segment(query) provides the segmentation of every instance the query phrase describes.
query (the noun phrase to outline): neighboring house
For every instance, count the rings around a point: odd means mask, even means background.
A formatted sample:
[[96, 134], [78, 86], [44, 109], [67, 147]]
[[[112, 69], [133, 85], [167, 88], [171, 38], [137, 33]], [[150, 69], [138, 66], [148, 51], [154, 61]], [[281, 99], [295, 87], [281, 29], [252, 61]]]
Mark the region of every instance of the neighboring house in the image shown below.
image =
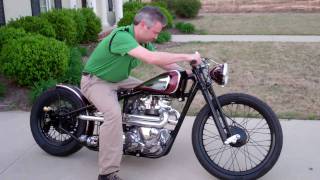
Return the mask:
[[122, 7], [123, 3], [123, 0], [0, 0], [0, 25], [5, 25], [8, 21], [24, 16], [35, 16], [41, 13], [49, 11], [51, 9], [58, 8], [56, 9], [63, 8], [75, 8], [88, 7], [92, 8], [97, 15], [101, 19], [103, 27], [109, 27], [115, 25], [123, 16], [123, 11]]

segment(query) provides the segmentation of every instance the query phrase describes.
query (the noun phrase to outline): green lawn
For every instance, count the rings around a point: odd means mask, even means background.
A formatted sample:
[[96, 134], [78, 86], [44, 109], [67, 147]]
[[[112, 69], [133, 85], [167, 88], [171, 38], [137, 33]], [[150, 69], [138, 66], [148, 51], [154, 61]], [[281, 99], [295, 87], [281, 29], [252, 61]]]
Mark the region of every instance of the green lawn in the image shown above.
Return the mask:
[[175, 21], [185, 21], [194, 24], [196, 28], [200, 31], [200, 34], [210, 34], [233, 35], [299, 35], [320, 35], [320, 13], [247, 13], [225, 14], [217, 14], [210, 13], [206, 14], [200, 15], [196, 18], [191, 20], [183, 19], [178, 19]]

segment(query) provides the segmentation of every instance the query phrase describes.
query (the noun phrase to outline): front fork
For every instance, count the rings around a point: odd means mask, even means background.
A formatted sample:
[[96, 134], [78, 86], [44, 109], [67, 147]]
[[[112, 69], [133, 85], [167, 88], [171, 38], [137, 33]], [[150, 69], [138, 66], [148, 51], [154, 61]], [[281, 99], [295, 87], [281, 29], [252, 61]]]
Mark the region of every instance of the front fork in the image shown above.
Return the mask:
[[[231, 136], [231, 132], [229, 126], [227, 122], [224, 114], [222, 111], [221, 105], [220, 104], [213, 90], [207, 89], [203, 89], [201, 88], [202, 93], [211, 111], [211, 114], [216, 125], [220, 136], [223, 142], [228, 142], [227, 139]], [[215, 108], [214, 104], [215, 102], [216, 106]]]
[[212, 88], [211, 83], [210, 84], [206, 82], [204, 78], [196, 71], [194, 71], [194, 72], [198, 78], [199, 86], [201, 87], [199, 87], [211, 111], [211, 115], [213, 116], [213, 119], [218, 130], [220, 136], [224, 144], [229, 144], [234, 141], [234, 139], [238, 140], [237, 139], [236, 135], [235, 137], [231, 136], [232, 134], [226, 119], [219, 101]]

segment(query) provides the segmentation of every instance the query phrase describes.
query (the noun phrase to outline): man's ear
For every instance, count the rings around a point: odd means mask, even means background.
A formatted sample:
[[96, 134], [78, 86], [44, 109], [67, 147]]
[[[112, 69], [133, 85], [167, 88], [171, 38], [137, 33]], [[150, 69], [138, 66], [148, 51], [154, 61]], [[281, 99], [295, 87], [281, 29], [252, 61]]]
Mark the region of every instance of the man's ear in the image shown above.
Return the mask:
[[144, 29], [148, 29], [148, 27], [145, 21], [146, 20], [142, 20], [140, 21], [141, 27], [143, 27]]

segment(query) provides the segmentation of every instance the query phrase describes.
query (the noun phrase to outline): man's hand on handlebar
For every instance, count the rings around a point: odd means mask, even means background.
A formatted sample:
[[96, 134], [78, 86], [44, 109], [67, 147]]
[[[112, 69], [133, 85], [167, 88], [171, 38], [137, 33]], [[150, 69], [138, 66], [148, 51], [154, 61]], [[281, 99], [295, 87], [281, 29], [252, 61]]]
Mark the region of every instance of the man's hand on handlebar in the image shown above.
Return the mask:
[[195, 52], [195, 53], [191, 55], [190, 65], [195, 66], [201, 64], [202, 60], [201, 59], [201, 55], [197, 52]]

